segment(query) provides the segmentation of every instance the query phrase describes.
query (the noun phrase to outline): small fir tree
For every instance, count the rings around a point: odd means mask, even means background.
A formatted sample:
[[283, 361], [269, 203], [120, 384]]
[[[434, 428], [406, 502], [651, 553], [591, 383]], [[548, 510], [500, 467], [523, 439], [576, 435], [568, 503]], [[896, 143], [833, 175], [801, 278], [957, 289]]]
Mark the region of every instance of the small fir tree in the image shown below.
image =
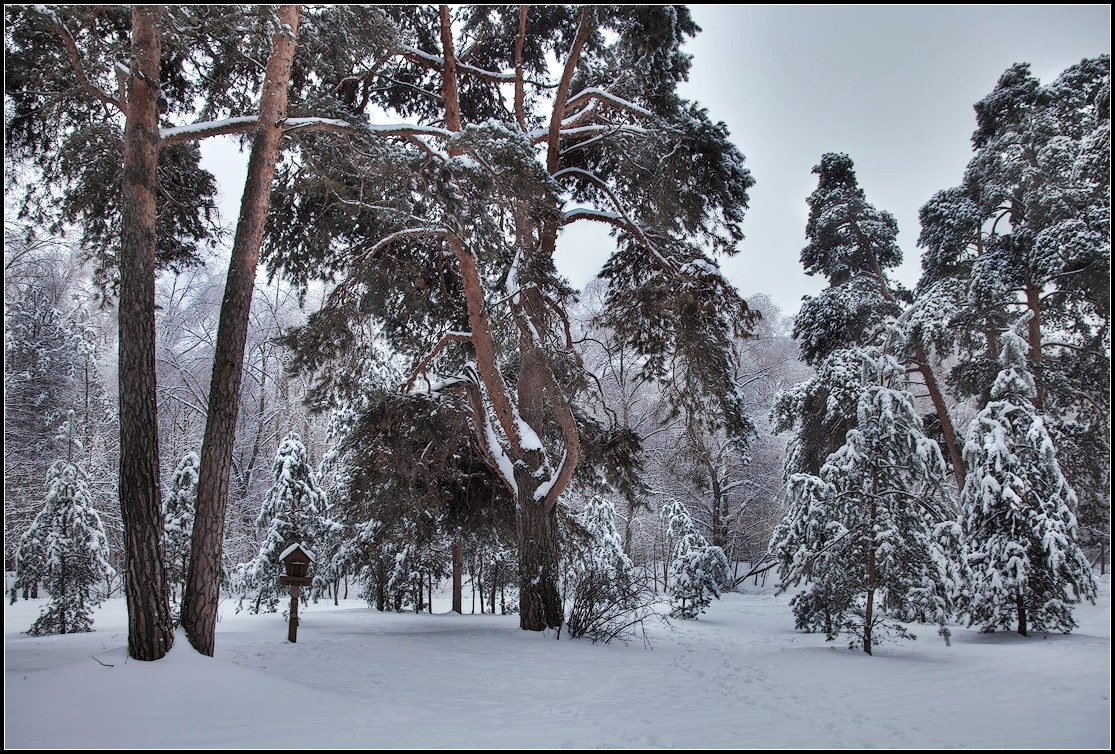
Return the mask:
[[45, 505], [22, 540], [20, 550], [21, 580], [40, 579], [51, 598], [27, 633], [36, 636], [93, 631], [91, 610], [103, 600], [98, 585], [115, 573], [108, 561], [108, 542], [98, 512], [92, 507], [84, 473], [72, 460], [73, 441], [70, 435], [71, 424], [68, 420], [63, 426], [63, 436], [69, 448], [67, 459], [55, 462], [48, 473]]
[[[945, 624], [951, 615], [956, 571], [940, 542], [948, 540], [949, 526], [941, 504], [945, 466], [938, 445], [923, 434], [921, 419], [905, 386], [903, 366], [874, 348], [856, 349], [863, 372], [863, 389], [858, 402], [856, 428], [848, 431], [844, 445], [828, 457], [818, 477], [797, 473], [789, 478], [790, 512], [772, 536], [771, 551], [783, 560], [783, 589], [808, 581], [809, 587], [792, 599], [798, 629], [823, 629], [830, 640], [843, 631], [854, 635], [850, 646], [861, 646], [867, 654], [888, 633], [914, 639], [898, 621], [936, 622], [947, 642], [949, 634]], [[940, 529], [929, 523], [933, 518], [940, 522]]]
[[[241, 564], [238, 574], [241, 595], [238, 609], [242, 609], [247, 599], [251, 613], [277, 611], [280, 600], [279, 577], [283, 574], [279, 556], [285, 548], [294, 543], [301, 543], [307, 547], [314, 548], [314, 535], [320, 528], [319, 518], [326, 505], [325, 494], [319, 484], [318, 477], [309, 462], [306, 449], [297, 433], [291, 432], [284, 439], [278, 449], [273, 467], [273, 484], [257, 518], [256, 527], [263, 535], [258, 555], [247, 563]], [[303, 591], [304, 600], [308, 595]]]
[[731, 579], [729, 565], [723, 550], [716, 546], [710, 546], [705, 538], [696, 530], [689, 512], [683, 504], [673, 499], [662, 506], [659, 513], [665, 525], [667, 539], [673, 543], [671, 560], [668, 572], [668, 592], [671, 596], [674, 618], [695, 619], [709, 606], [713, 597], [720, 599], [721, 587]]
[[166, 552], [167, 574], [172, 602], [177, 602], [185, 586], [188, 570], [197, 493], [198, 477], [200, 461], [197, 454], [191, 452], [182, 457], [177, 465], [165, 503], [165, 530], [164, 543]]
[[[1076, 626], [1070, 605], [1085, 599], [1095, 601], [1096, 587], [1088, 561], [1076, 543], [1076, 496], [1063, 476], [1044, 419], [1034, 405], [1035, 383], [1026, 363], [1026, 341], [1011, 329], [1002, 333], [1001, 369], [991, 389], [991, 401], [971, 422], [964, 447], [969, 477], [962, 493], [961, 526], [968, 540], [971, 583], [963, 604], [970, 624], [981, 623], [989, 630], [1008, 627], [1016, 620], [1018, 633], [1027, 636], [1030, 629], [1068, 632]], [[1028, 322], [1029, 314], [1018, 325]]]

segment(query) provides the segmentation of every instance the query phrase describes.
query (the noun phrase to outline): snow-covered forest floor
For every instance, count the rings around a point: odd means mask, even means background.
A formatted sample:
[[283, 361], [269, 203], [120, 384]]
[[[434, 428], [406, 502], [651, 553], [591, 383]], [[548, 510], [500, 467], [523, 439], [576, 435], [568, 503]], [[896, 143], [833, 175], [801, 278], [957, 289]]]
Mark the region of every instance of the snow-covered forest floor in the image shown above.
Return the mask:
[[435, 596], [435, 614], [378, 614], [359, 599], [304, 607], [298, 644], [289, 644], [281, 615], [236, 615], [233, 601], [223, 603], [215, 659], [192, 652], [181, 632], [169, 657], [151, 664], [128, 660], [124, 600], [111, 599], [95, 612], [95, 633], [32, 638], [21, 634], [38, 616], [39, 600], [5, 606], [5, 747], [47, 748], [259, 747], [264, 748], [469, 747], [698, 747], [1107, 748], [1110, 744], [1110, 587], [1103, 577], [1098, 604], [1077, 607], [1078, 629], [1071, 635], [984, 634], [958, 627], [948, 648], [930, 627], [914, 627], [919, 640], [880, 646], [873, 657], [795, 630], [786, 595], [774, 596], [772, 587], [723, 597], [699, 620], [649, 625], [650, 649], [640, 643], [599, 645], [519, 631], [517, 616], [436, 614], [450, 606]]

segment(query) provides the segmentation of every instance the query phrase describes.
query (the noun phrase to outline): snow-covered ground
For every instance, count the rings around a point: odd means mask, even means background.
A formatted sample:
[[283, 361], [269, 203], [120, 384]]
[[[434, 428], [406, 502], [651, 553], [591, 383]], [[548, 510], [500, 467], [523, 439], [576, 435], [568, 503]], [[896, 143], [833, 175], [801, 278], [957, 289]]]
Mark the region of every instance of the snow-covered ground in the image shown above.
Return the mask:
[[208, 748], [535, 747], [940, 748], [1108, 748], [1110, 744], [1110, 591], [1105, 577], [1098, 605], [1077, 607], [1080, 626], [1072, 635], [1030, 636], [957, 629], [950, 648], [925, 626], [916, 641], [882, 646], [873, 657], [795, 630], [786, 597], [762, 591], [724, 596], [701, 620], [649, 626], [652, 645], [597, 645], [518, 631], [517, 616], [379, 614], [357, 599], [304, 607], [297, 644], [290, 644], [280, 615], [236, 615], [227, 601], [218, 628], [216, 658], [194, 654], [181, 634], [168, 658], [150, 664], [126, 658], [126, 617], [122, 600], [112, 600], [95, 613], [95, 633], [37, 638], [21, 635], [39, 613], [35, 600], [5, 607], [5, 748]]

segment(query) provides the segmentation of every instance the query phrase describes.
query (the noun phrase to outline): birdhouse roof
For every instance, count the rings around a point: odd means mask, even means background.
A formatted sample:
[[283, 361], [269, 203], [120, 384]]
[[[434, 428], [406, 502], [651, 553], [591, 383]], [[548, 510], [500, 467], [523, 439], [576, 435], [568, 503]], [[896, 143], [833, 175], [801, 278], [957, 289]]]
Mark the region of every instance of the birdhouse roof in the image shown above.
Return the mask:
[[294, 543], [285, 549], [280, 556], [280, 561], [284, 561], [297, 550], [301, 550], [310, 562], [315, 562], [316, 559], [314, 553], [300, 543]]

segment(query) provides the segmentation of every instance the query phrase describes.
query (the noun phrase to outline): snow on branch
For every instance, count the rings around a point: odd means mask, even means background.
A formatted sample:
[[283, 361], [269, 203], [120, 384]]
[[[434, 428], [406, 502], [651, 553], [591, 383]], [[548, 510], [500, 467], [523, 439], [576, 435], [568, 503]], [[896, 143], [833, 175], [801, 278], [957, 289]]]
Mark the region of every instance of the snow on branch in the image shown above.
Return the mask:
[[569, 100], [566, 105], [567, 109], [576, 107], [586, 100], [596, 100], [635, 114], [650, 118], [654, 117], [653, 113], [638, 105], [598, 87], [590, 87], [580, 91]]
[[250, 132], [258, 122], [258, 116], [245, 116], [213, 121], [204, 121], [184, 126], [162, 129], [160, 133], [160, 139], [164, 145], [202, 139], [214, 136]]
[[[400, 48], [400, 53], [406, 58], [434, 71], [442, 71], [444, 64], [443, 58], [427, 53], [410, 46], [404, 46]], [[488, 80], [503, 83], [515, 83], [516, 77], [513, 72], [500, 72], [485, 70], [457, 60], [456, 65], [457, 70]]]

